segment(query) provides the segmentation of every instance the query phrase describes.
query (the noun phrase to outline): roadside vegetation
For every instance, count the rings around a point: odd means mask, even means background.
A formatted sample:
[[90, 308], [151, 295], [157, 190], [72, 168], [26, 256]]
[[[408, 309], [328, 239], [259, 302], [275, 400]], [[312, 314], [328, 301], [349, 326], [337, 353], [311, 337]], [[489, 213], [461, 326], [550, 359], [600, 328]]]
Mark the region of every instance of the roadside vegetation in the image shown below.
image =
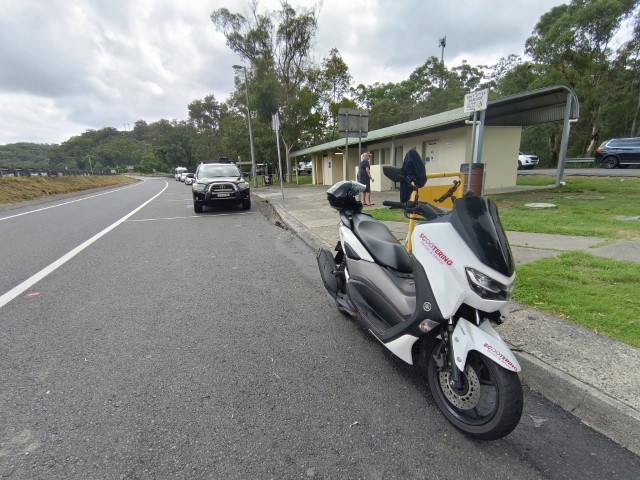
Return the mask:
[[[640, 215], [640, 178], [610, 178], [570, 177], [566, 185], [555, 187], [555, 179], [547, 176], [519, 176], [516, 185], [550, 186], [546, 189], [489, 195], [498, 205], [501, 222], [506, 230], [569, 235], [602, 237], [604, 241], [640, 237], [640, 221], [622, 220], [626, 217], [634, 217]], [[381, 208], [367, 211], [383, 221], [408, 221], [401, 210]], [[557, 208], [541, 209], [527, 207], [528, 203], [552, 203]]]
[[[517, 281], [514, 300], [584, 326], [636, 347], [640, 347], [640, 270], [637, 263], [602, 258], [580, 251], [561, 253], [557, 256], [517, 266]], [[640, 238], [640, 220], [624, 219], [640, 216], [640, 179], [569, 177], [565, 186], [555, 187], [555, 178], [540, 176], [519, 176], [517, 185], [549, 185], [547, 189], [488, 196], [498, 203], [501, 222], [506, 230], [600, 237], [604, 243], [633, 238]], [[390, 221], [407, 221], [399, 210], [377, 209], [366, 211], [378, 219]], [[557, 206], [553, 209], [537, 209], [526, 207], [526, 203], [551, 203]]]
[[[283, 184], [287, 187], [298, 185], [311, 185], [313, 176], [309, 175], [293, 175], [291, 182], [288, 182], [286, 176], [283, 179]], [[278, 175], [274, 174], [271, 178], [272, 186], [280, 186], [280, 181]], [[264, 186], [264, 179], [262, 175], [258, 175], [256, 181], [257, 179], [257, 186], [259, 187]], [[251, 180], [247, 177], [247, 181], [252, 184]]]
[[[0, 205], [5, 205], [46, 198], [52, 196], [84, 191], [89, 189], [115, 186], [135, 182], [132, 178], [122, 175], [108, 175], [106, 176], [81, 176], [47, 177], [6, 177], [0, 178]], [[312, 175], [293, 176], [292, 183], [283, 182], [286, 186], [303, 185], [311, 184]], [[257, 175], [256, 182], [258, 187], [262, 187], [264, 183], [263, 175]], [[274, 175], [272, 179], [272, 185], [277, 187], [280, 183], [278, 177]], [[248, 183], [252, 184], [251, 179], [247, 178]]]
[[[583, 236], [592, 236], [610, 239], [620, 239], [640, 237], [640, 221], [626, 220], [622, 218], [640, 216], [640, 178], [607, 178], [569, 177], [566, 185], [547, 189], [489, 196], [498, 204], [501, 221], [507, 230]], [[520, 176], [517, 185], [554, 185], [555, 179], [547, 177]], [[527, 207], [528, 203], [552, 203], [557, 208], [547, 209], [539, 209]]]
[[640, 291], [640, 269], [636, 263], [603, 258], [576, 251], [577, 252], [564, 252], [555, 257], [541, 259], [517, 267], [517, 278], [514, 300], [589, 328], [615, 339], [640, 348], [640, 299], [638, 295]]
[[132, 178], [122, 175], [110, 175], [106, 176], [75, 176], [53, 177], [6, 177], [0, 178], [0, 205], [11, 204], [21, 202], [46, 198], [51, 196], [83, 191], [95, 188], [107, 187], [136, 182]]

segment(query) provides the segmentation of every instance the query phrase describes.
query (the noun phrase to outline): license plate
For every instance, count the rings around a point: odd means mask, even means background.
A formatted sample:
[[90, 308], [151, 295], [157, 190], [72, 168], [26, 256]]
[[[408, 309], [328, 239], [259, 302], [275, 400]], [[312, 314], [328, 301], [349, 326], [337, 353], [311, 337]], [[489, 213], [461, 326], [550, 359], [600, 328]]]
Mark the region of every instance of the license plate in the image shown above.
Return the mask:
[[229, 193], [218, 193], [217, 196], [218, 198], [223, 197], [229, 197], [232, 195]]

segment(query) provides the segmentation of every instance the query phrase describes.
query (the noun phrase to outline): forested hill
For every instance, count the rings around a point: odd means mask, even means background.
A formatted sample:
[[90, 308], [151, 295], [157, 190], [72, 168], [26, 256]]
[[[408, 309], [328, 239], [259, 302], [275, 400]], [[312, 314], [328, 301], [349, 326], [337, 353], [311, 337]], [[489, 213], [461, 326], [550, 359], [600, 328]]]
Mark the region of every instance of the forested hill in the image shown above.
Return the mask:
[[49, 167], [50, 163], [49, 161], [51, 152], [55, 145], [47, 144], [25, 143], [13, 143], [15, 144], [0, 145], [0, 167], [33, 168], [44, 168]]

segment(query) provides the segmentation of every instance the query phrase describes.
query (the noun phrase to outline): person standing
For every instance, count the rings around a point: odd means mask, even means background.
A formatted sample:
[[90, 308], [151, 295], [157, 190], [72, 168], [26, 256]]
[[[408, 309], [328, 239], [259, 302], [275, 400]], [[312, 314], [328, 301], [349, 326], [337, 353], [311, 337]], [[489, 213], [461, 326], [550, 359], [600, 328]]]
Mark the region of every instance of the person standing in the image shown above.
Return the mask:
[[369, 152], [364, 152], [361, 156], [361, 160], [359, 165], [358, 176], [358, 181], [366, 186], [362, 197], [363, 201], [363, 205], [374, 205], [371, 200], [371, 184], [374, 180], [371, 175], [370, 166], [370, 156]]

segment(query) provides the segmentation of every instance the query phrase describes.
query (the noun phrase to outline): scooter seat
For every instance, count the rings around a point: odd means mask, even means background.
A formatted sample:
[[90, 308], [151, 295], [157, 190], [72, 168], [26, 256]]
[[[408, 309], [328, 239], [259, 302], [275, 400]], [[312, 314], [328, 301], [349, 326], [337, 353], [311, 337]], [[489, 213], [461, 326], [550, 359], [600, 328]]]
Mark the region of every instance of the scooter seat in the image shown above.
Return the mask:
[[353, 231], [357, 238], [360, 240], [376, 262], [380, 265], [392, 268], [404, 273], [411, 273], [413, 270], [413, 264], [409, 255], [406, 250], [397, 239], [383, 223], [365, 214], [355, 214], [352, 219]]

